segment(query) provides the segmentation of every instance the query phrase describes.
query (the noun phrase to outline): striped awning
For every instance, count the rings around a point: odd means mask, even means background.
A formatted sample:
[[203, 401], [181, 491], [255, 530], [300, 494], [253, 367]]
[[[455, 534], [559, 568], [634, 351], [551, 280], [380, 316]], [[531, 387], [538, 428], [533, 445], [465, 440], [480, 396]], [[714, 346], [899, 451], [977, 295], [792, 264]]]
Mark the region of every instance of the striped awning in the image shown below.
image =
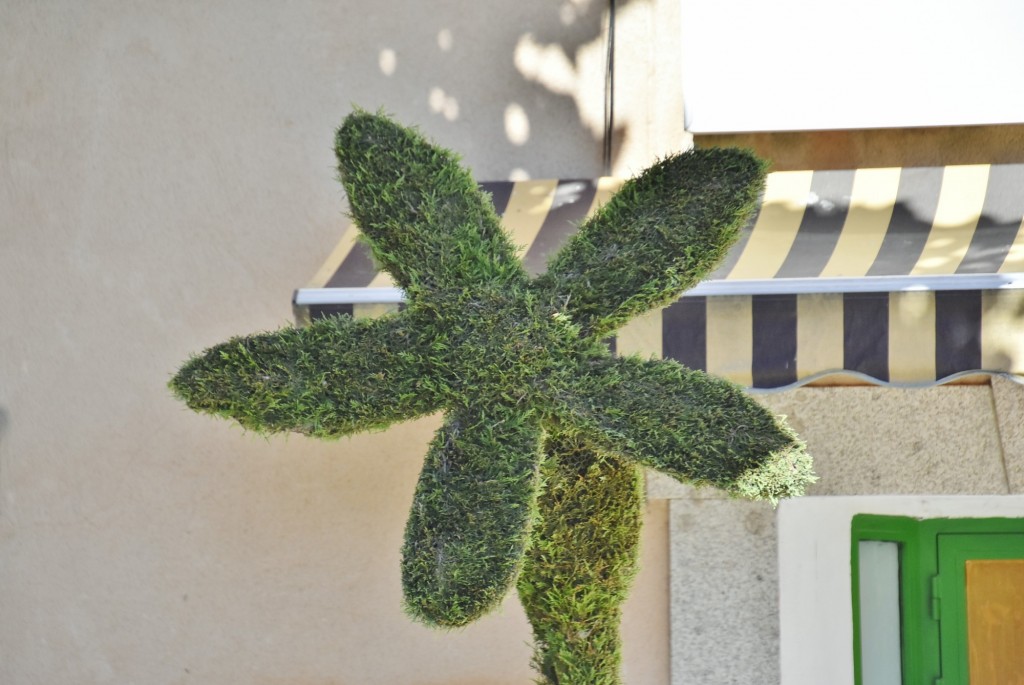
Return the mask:
[[[666, 308], [637, 319], [621, 330], [614, 343], [618, 352], [670, 357], [755, 389], [778, 389], [813, 382], [865, 382], [914, 387], [994, 373], [1016, 376], [1024, 373], [1024, 165], [972, 165], [939, 167], [777, 172], [770, 175], [759, 211], [721, 267], [709, 279]], [[516, 243], [522, 246], [527, 271], [542, 273], [548, 258], [572, 235], [578, 222], [616, 190], [622, 181], [598, 179], [482, 183]], [[377, 272], [368, 251], [350, 228], [308, 286], [296, 291], [294, 302], [299, 323], [330, 314], [372, 315], [396, 306], [402, 296], [386, 274]]]

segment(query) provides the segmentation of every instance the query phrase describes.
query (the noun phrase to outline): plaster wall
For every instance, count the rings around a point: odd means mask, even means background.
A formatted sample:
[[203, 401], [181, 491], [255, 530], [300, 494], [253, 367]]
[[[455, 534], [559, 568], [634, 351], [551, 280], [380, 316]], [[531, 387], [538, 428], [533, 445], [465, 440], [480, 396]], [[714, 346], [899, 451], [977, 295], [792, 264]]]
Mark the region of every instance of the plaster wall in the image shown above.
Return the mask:
[[[186, 356], [229, 337], [288, 324], [292, 289], [304, 284], [344, 230], [344, 197], [333, 173], [332, 133], [352, 104], [387, 110], [462, 154], [479, 179], [585, 177], [601, 174], [605, 4], [583, 0], [469, 4], [460, 1], [347, 3], [306, 0], [284, 3], [54, 0], [0, 3], [0, 402], [0, 683], [159, 683], [504, 685], [531, 681], [529, 629], [516, 602], [463, 631], [441, 634], [408, 622], [400, 610], [397, 552], [420, 461], [439, 418], [433, 417], [327, 445], [297, 438], [254, 439], [226, 423], [194, 415], [172, 399], [164, 384]], [[642, 572], [625, 617], [626, 683], [660, 685], [668, 680], [667, 504], [650, 503]], [[675, 124], [640, 107], [619, 108], [615, 168], [643, 166]], [[619, 2], [627, 42], [671, 55], [669, 24], [649, 18], [671, 2]], [[651, 56], [643, 51], [618, 63], [622, 81]], [[658, 80], [648, 67], [627, 93]]]

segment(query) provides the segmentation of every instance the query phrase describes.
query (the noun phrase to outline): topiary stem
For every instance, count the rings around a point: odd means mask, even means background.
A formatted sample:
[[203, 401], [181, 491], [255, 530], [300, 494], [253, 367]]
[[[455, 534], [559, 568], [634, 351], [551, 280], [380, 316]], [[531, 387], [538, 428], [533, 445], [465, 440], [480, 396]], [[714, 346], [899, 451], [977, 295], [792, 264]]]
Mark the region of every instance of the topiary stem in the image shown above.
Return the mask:
[[543, 488], [538, 501], [539, 519], [535, 525], [518, 584], [519, 597], [533, 628], [535, 642], [534, 665], [540, 674], [539, 685], [616, 685], [620, 684], [621, 642], [619, 631], [622, 604], [636, 572], [642, 512], [641, 470], [618, 457], [597, 453], [572, 437], [548, 436], [545, 447], [546, 457], [542, 467]]

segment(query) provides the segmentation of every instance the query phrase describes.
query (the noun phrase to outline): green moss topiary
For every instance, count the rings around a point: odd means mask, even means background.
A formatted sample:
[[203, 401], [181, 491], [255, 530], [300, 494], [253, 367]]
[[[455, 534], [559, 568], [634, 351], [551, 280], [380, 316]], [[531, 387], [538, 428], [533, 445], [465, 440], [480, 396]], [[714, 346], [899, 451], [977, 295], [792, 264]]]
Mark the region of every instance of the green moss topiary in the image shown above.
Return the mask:
[[543, 486], [539, 500], [540, 520], [535, 524], [517, 590], [533, 629], [535, 646], [534, 664], [544, 683], [559, 684], [616, 685], [618, 679], [621, 654], [619, 631], [622, 604], [636, 572], [642, 513], [641, 469], [625, 459], [593, 450], [582, 441], [564, 436], [552, 435], [546, 441], [542, 470]]
[[341, 317], [315, 322], [311, 326], [233, 339], [185, 363], [169, 387], [194, 410], [232, 418], [258, 433], [292, 431], [329, 439], [442, 410], [445, 422], [432, 442], [416, 490], [403, 548], [402, 577], [407, 611], [416, 619], [444, 627], [463, 626], [496, 606], [519, 575], [519, 591], [537, 636], [537, 666], [549, 683], [616, 683], [618, 606], [634, 569], [639, 518], [638, 463], [658, 469], [688, 483], [720, 487], [736, 495], [771, 500], [796, 495], [813, 479], [804, 446], [790, 429], [734, 385], [669, 361], [613, 358], [600, 340], [635, 315], [671, 300], [703, 278], [718, 263], [753, 210], [764, 178], [764, 163], [738, 150], [699, 150], [668, 157], [629, 182], [580, 229], [540, 278], [529, 279], [489, 202], [455, 156], [382, 116], [358, 111], [348, 117], [335, 138], [340, 171], [354, 217], [377, 261], [407, 293], [407, 310], [370, 321]]

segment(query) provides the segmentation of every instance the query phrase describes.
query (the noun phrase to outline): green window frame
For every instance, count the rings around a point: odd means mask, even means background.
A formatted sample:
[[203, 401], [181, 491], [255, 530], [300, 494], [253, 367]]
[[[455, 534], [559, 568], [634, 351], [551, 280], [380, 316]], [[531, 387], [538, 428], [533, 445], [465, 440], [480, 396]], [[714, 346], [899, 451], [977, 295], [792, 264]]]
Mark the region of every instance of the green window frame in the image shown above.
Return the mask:
[[908, 517], [861, 514], [853, 517], [851, 531], [852, 606], [854, 621], [854, 683], [863, 685], [860, 601], [860, 542], [865, 541], [893, 542], [898, 546], [902, 683], [908, 684], [967, 685], [966, 599], [964, 577], [964, 562], [969, 559], [1009, 559], [1024, 558], [1024, 519], [996, 518], [959, 519], [920, 519]]

